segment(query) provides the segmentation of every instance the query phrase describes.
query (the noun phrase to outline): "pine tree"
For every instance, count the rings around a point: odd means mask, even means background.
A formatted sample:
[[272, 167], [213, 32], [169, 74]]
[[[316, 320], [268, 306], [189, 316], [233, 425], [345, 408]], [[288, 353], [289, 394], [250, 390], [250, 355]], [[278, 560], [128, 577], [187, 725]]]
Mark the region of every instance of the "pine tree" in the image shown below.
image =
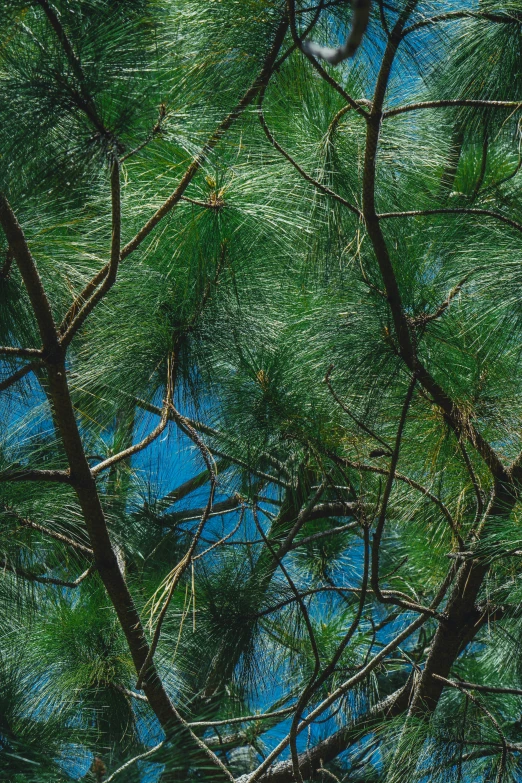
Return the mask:
[[518, 1], [375, 0], [364, 40], [354, 57], [335, 68], [314, 58], [304, 40], [337, 47], [352, 25], [351, 3], [296, 0], [5, 0], [0, 9], [0, 619], [0, 779], [13, 783], [84, 781], [221, 781], [283, 783], [310, 781], [522, 781], [522, 587], [517, 567], [522, 553], [522, 273], [521, 145], [522, 11]]

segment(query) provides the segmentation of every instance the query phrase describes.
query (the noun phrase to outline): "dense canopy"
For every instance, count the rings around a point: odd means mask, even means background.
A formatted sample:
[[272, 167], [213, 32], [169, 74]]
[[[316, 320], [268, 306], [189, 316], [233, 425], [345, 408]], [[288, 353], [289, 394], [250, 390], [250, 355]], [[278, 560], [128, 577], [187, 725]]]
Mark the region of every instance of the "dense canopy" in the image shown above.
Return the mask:
[[0, 13], [0, 779], [10, 783], [235, 781], [239, 783], [522, 781], [522, 233], [522, 8], [518, 0], [374, 0], [365, 37], [355, 56], [334, 67], [313, 58], [305, 39], [334, 47], [345, 40], [351, 24], [351, 2], [333, 0], [3, 0]]

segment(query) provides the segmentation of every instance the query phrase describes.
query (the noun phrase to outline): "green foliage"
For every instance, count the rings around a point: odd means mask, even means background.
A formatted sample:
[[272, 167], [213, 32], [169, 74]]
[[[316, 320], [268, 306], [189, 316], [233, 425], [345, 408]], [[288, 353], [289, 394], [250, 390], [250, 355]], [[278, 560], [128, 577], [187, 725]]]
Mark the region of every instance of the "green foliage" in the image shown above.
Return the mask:
[[[335, 90], [294, 46], [288, 29], [264, 89], [257, 82], [286, 8], [280, 0], [40, 0], [9, 2], [0, 9], [0, 185], [21, 224], [56, 322], [66, 329], [90, 294], [84, 289], [110, 258], [114, 219], [111, 166], [120, 165], [122, 251], [116, 281], [76, 331], [63, 366], [85, 457], [91, 467], [120, 454], [96, 475], [96, 490], [114, 551], [93, 555], [95, 530], [71, 467], [71, 454], [50, 374], [52, 356], [26, 357], [0, 350], [0, 780], [10, 783], [96, 781], [95, 758], [111, 773], [165, 740], [161, 749], [121, 770], [121, 781], [210, 781], [219, 779], [215, 757], [242, 781], [287, 734], [298, 699], [306, 692], [302, 717], [345, 688], [297, 739], [297, 750], [313, 754], [305, 780], [428, 781], [522, 780], [520, 694], [467, 690], [459, 682], [521, 688], [522, 598], [518, 565], [522, 548], [519, 461], [522, 422], [521, 127], [520, 3], [424, 2], [410, 8], [409, 31], [400, 43], [384, 100], [384, 112], [426, 100], [443, 104], [381, 117], [374, 192], [381, 234], [402, 301], [393, 304], [368, 206], [371, 124], [366, 121], [389, 43], [387, 33], [411, 2], [374, 3], [367, 38], [355, 61], [329, 71], [345, 92]], [[165, 607], [154, 660], [163, 686], [184, 721], [189, 721], [198, 740], [163, 723], [140, 689], [130, 635], [103, 572], [117, 563], [150, 642]], [[470, 605], [457, 622], [471, 629], [454, 652], [432, 715], [408, 714], [441, 630], [452, 627], [452, 591], [466, 568], [485, 571]], [[0, 346], [40, 348], [41, 334], [20, 265], [0, 232]], [[317, 40], [341, 39], [350, 23], [350, 3], [296, 4], [299, 31], [314, 23]], [[219, 463], [212, 511], [175, 589], [168, 591], [204, 517], [209, 496], [209, 454]], [[403, 409], [412, 374], [397, 325], [398, 310], [413, 341], [417, 382], [407, 412]], [[154, 432], [172, 389], [176, 414], [143, 450], [125, 451]], [[185, 178], [190, 183], [146, 236], [138, 234]], [[365, 578], [364, 526], [375, 533], [384, 524]], [[379, 660], [380, 651], [420, 615], [426, 621]], [[403, 412], [405, 417], [397, 468], [387, 497], [390, 462]], [[30, 470], [60, 471], [60, 481], [26, 481]], [[287, 749], [279, 758], [282, 783], [294, 779]], [[427, 614], [453, 563], [451, 587]], [[510, 470], [500, 475], [479, 440]], [[234, 721], [255, 712], [277, 713], [260, 721]], [[263, 115], [275, 146], [258, 122], [261, 96]], [[363, 116], [346, 102], [346, 93], [359, 102]]]

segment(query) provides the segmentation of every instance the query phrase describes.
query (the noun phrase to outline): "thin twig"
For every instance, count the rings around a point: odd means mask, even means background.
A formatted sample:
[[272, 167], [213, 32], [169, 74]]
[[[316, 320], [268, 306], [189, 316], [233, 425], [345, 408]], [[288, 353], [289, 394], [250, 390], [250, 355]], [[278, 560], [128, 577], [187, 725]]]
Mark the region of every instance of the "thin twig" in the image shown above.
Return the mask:
[[13, 517], [22, 526], [36, 530], [81, 552], [85, 555], [89, 556], [93, 556], [93, 549], [73, 540], [66, 536], [57, 532], [51, 530], [22, 516], [12, 509], [5, 507], [1, 510], [5, 515]]
[[[273, 44], [258, 76], [233, 110], [220, 123], [188, 167], [175, 190], [136, 234], [133, 239], [121, 249], [120, 260], [121, 262], [134, 252], [173, 208], [178, 204], [187, 188], [206, 161], [209, 155], [225, 134], [256, 97], [260, 88], [269, 81], [274, 69], [277, 56], [282, 45], [288, 28], [288, 21], [285, 15], [281, 20], [275, 34]], [[82, 304], [85, 306], [109, 273], [111, 266], [110, 262], [102, 267], [85, 286], [71, 306], [62, 323], [62, 329], [66, 328]]]
[[476, 497], [477, 505], [475, 520], [471, 529], [475, 529], [477, 523], [483, 513], [484, 507], [484, 497], [471, 461], [464, 444], [461, 439], [458, 439], [458, 444], [464, 460], [464, 462], [472, 483]]
[[314, 657], [314, 667], [308, 685], [298, 701], [289, 736], [289, 740], [291, 752], [294, 776], [295, 780], [299, 783], [303, 783], [303, 779], [300, 773], [296, 741], [297, 733], [297, 727], [302, 710], [305, 706], [309, 690], [312, 686], [318, 675], [321, 663], [315, 635], [306, 606], [299, 593], [293, 581], [283, 563], [279, 553], [283, 547], [276, 553], [265, 534], [259, 522], [256, 511], [255, 505], [252, 510], [255, 524], [265, 544], [276, 561], [293, 593], [299, 605], [307, 630]]
[[442, 208], [432, 209], [414, 210], [398, 212], [381, 213], [377, 215], [379, 221], [388, 219], [427, 216], [458, 214], [464, 214], [482, 217], [491, 217], [502, 222], [519, 231], [522, 231], [522, 224], [503, 215], [492, 210], [476, 208], [454, 207], [456, 208]]
[[36, 0], [42, 8], [64, 51], [68, 61], [79, 84], [79, 91], [73, 88], [69, 88], [70, 95], [75, 99], [75, 103], [81, 108], [97, 130], [100, 135], [104, 137], [110, 137], [111, 135], [98, 114], [95, 104], [91, 96], [86, 93], [85, 86], [85, 76], [80, 62], [53, 6], [46, 0]]
[[172, 597], [177, 586], [186, 570], [192, 561], [193, 555], [204, 527], [211, 513], [217, 481], [215, 464], [208, 449], [196, 431], [190, 426], [185, 418], [176, 409], [170, 401], [170, 408], [175, 421], [181, 425], [200, 451], [204, 460], [210, 476], [210, 488], [208, 502], [192, 541], [184, 557], [170, 573], [165, 582], [168, 587], [163, 606], [159, 614], [154, 633], [146, 658], [138, 675], [136, 687], [139, 690], [152, 660], [159, 641], [162, 625]]
[[307, 536], [295, 542], [289, 547], [289, 551], [291, 551], [308, 544], [330, 536], [360, 528], [360, 523], [357, 521], [348, 524], [336, 527]]
[[241, 525], [243, 521], [245, 512], [245, 505], [243, 504], [241, 509], [239, 521], [232, 531], [222, 538], [211, 545], [206, 549], [202, 552], [192, 558], [192, 562], [194, 562], [201, 558], [205, 556], [211, 551], [221, 546], [231, 538], [237, 531]]
[[169, 357], [167, 364], [167, 389], [166, 398], [163, 405], [160, 422], [149, 434], [138, 443], [131, 446], [114, 455], [92, 467], [91, 471], [92, 475], [96, 476], [102, 471], [123, 460], [143, 450], [157, 439], [165, 429], [169, 420], [169, 415], [173, 394], [171, 366], [171, 358]]
[[219, 211], [224, 208], [225, 204], [219, 200], [213, 201], [205, 201], [199, 200], [184, 196], [181, 196], [180, 200], [188, 203], [208, 209]]
[[496, 783], [502, 783], [506, 768], [508, 749], [506, 740], [503, 732], [498, 722], [488, 709], [475, 697], [471, 694], [466, 692], [466, 688], [462, 684], [433, 673], [432, 677], [464, 693], [489, 719], [495, 728], [499, 736], [502, 746], [501, 760], [497, 777]]
[[258, 106], [258, 115], [260, 123], [267, 138], [272, 145], [298, 172], [304, 179], [320, 191], [344, 206], [359, 217], [361, 217], [361, 213], [359, 209], [344, 198], [308, 174], [293, 158], [289, 153], [284, 150], [274, 137], [266, 123], [260, 102]]
[[[481, 692], [497, 694], [506, 694], [522, 696], [522, 689], [496, 686], [482, 685], [465, 681], [458, 679], [458, 687], [467, 690], [476, 690]], [[436, 677], [438, 675], [432, 675]]]
[[518, 101], [497, 101], [466, 99], [450, 99], [444, 100], [419, 102], [390, 109], [384, 111], [382, 115], [383, 119], [387, 119], [407, 112], [412, 111], [435, 108], [459, 107], [496, 108], [501, 108], [522, 109], [522, 102]]
[[[291, 548], [296, 536], [303, 526], [310, 518], [318, 501], [326, 489], [325, 483], [322, 483], [308, 502], [299, 512], [296, 521], [279, 548], [277, 552], [277, 558], [282, 559]], [[266, 510], [262, 512], [266, 514]]]
[[[76, 314], [74, 310], [74, 303], [67, 314], [60, 328], [61, 338], [61, 343], [64, 347], [68, 346], [76, 333], [96, 306], [105, 296], [116, 281], [121, 255], [121, 199], [120, 164], [116, 152], [114, 150], [111, 168], [111, 199], [112, 221], [112, 232], [110, 256], [107, 273], [99, 287], [83, 305]], [[79, 306], [79, 301], [77, 297], [76, 302]]]
[[[298, 728], [298, 732], [302, 731], [342, 696], [361, 682], [392, 652], [406, 639], [408, 638], [427, 621], [428, 617], [424, 615], [417, 618], [384, 647], [361, 669], [332, 692], [302, 720]], [[255, 783], [286, 748], [290, 742], [288, 734], [266, 757], [248, 779], [249, 783]], [[446, 591], [441, 588], [431, 605], [432, 609], [438, 606]], [[443, 585], [446, 590], [447, 585]]]
[[121, 158], [121, 163], [123, 163], [143, 149], [155, 138], [162, 133], [162, 125], [167, 113], [166, 107], [164, 103], [161, 103], [158, 112], [158, 120], [145, 140], [132, 150], [123, 156]]
[[322, 775], [324, 781], [324, 776], [326, 776], [335, 781], [335, 783], [341, 783], [340, 779], [333, 773], [330, 771], [324, 768], [323, 764], [321, 759], [319, 770], [320, 771]]
[[410, 319], [410, 323], [415, 327], [418, 326], [422, 326], [441, 317], [449, 306], [455, 297], [460, 291], [469, 278], [469, 273], [450, 291], [445, 301], [438, 307], [436, 311], [432, 313], [420, 314]]
[[143, 694], [137, 693], [124, 687], [120, 685], [115, 683], [110, 683], [111, 687], [112, 687], [130, 698], [134, 699], [148, 703], [147, 697]]
[[[230, 463], [243, 467], [248, 470], [251, 474], [265, 480], [269, 483], [274, 483], [286, 489], [291, 489], [293, 485], [281, 478], [254, 468], [249, 463], [242, 459], [225, 452], [221, 449], [209, 444], [207, 446], [210, 453], [219, 458]], [[226, 440], [230, 440], [229, 436], [199, 421], [194, 420], [188, 417], [183, 418], [195, 430], [213, 438]], [[258, 456], [267, 460], [289, 480], [290, 474], [284, 465], [278, 460], [268, 453], [263, 453]], [[162, 409], [140, 398], [133, 398], [139, 407], [154, 414], [161, 416]], [[168, 418], [174, 419], [171, 413]], [[180, 428], [183, 430], [183, 424]]]
[[205, 721], [187, 722], [190, 727], [210, 728], [220, 726], [236, 724], [253, 721], [260, 721], [277, 717], [283, 717], [288, 715], [294, 711], [294, 707], [291, 707], [273, 712], [264, 713], [214, 721]]
[[398, 462], [403, 432], [409, 408], [412, 400], [417, 379], [414, 374], [408, 387], [405, 400], [403, 405], [386, 484], [376, 528], [372, 538], [372, 564], [371, 585], [377, 600], [383, 603], [393, 603], [407, 609], [428, 614], [433, 617], [438, 617], [437, 613], [431, 609], [401, 598], [394, 591], [390, 594], [383, 593], [379, 584], [379, 566], [380, 546], [385, 523], [388, 504], [395, 477], [395, 472]]
[[36, 574], [20, 567], [13, 565], [3, 559], [0, 562], [0, 570], [9, 571], [20, 577], [29, 581], [43, 584], [64, 587], [73, 589], [77, 587], [95, 570], [95, 566], [91, 566], [86, 570], [74, 581], [68, 581], [53, 577], [48, 577]]
[[[425, 487], [418, 482], [403, 474], [395, 471], [395, 479], [410, 486], [418, 491], [433, 502], [442, 512], [447, 520], [451, 530], [455, 536], [461, 549], [465, 549], [464, 541], [460, 535], [458, 527], [449, 510], [442, 500]], [[328, 455], [333, 461], [356, 470], [370, 472], [385, 476], [389, 475], [387, 470], [374, 465], [370, 465], [340, 457], [333, 453], [329, 452]]]
[[[368, 587], [370, 556], [369, 529], [368, 525], [363, 525], [364, 541], [364, 548], [363, 573], [358, 606], [354, 618], [331, 660], [318, 677], [311, 680], [298, 702], [289, 734], [291, 747], [293, 734], [295, 743], [302, 713], [312, 697], [326, 682], [333, 673], [337, 665], [358, 627], [362, 617]], [[298, 758], [296, 749], [294, 765], [294, 776], [296, 768], [300, 777]]]
[[473, 11], [463, 10], [444, 13], [428, 18], [419, 21], [405, 28], [402, 33], [402, 38], [413, 32], [428, 26], [439, 24], [448, 21], [456, 21], [465, 18], [482, 19], [496, 23], [507, 24], [516, 24], [520, 25], [522, 21], [509, 14], [498, 14], [480, 11]]
[[159, 751], [165, 744], [167, 740], [163, 740], [151, 749], [130, 759], [105, 779], [104, 783], [112, 783], [113, 780], [124, 771], [139, 761], [145, 760]]
[[320, 64], [315, 57], [309, 54], [303, 46], [303, 42], [297, 33], [295, 14], [295, 4], [294, 0], [287, 0], [287, 6], [290, 23], [290, 28], [294, 42], [299, 49], [307, 58], [314, 68], [325, 82], [329, 84], [335, 91], [339, 93], [348, 104], [359, 114], [366, 119], [369, 115], [344, 89]]
[[392, 452], [392, 449], [390, 445], [366, 425], [355, 417], [346, 405], [337, 394], [334, 389], [331, 382], [331, 374], [334, 369], [334, 365], [332, 363], [325, 374], [324, 380], [332, 396], [341, 408], [354, 422], [357, 426], [382, 445], [388, 451], [391, 456]]

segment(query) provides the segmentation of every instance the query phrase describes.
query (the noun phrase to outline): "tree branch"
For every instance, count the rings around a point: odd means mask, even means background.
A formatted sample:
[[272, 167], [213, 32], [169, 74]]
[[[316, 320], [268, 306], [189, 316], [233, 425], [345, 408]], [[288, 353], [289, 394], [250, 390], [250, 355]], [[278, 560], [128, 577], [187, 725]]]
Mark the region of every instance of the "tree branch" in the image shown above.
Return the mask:
[[414, 374], [409, 384], [400, 419], [386, 484], [376, 528], [372, 538], [371, 579], [371, 585], [376, 598], [382, 603], [392, 603], [409, 610], [428, 614], [433, 617], [437, 617], [437, 613], [433, 610], [410, 601], [399, 598], [390, 590], [390, 594], [384, 594], [381, 590], [379, 583], [379, 566], [380, 546], [385, 525], [387, 508], [393, 485], [397, 466], [404, 427], [417, 380]]
[[[43, 356], [46, 360], [56, 361], [61, 359], [62, 353], [51, 307], [44, 290], [42, 282], [20, 226], [4, 194], [0, 192], [0, 222], [19, 268], [35, 315], [43, 347]], [[42, 356], [42, 352], [39, 352], [35, 355]]]
[[34, 522], [22, 516], [15, 511], [7, 507], [4, 507], [1, 512], [12, 517], [22, 526], [36, 530], [81, 552], [87, 556], [93, 556], [93, 550], [86, 546], [69, 538], [69, 537], [51, 530], [44, 526]]
[[60, 328], [62, 346], [66, 348], [70, 343], [76, 333], [90, 314], [114, 284], [116, 280], [120, 259], [121, 233], [121, 200], [120, 167], [116, 152], [114, 150], [111, 168], [111, 200], [112, 222], [112, 233], [110, 257], [107, 273], [99, 287], [75, 314], [73, 308], [80, 305], [80, 299], [76, 299], [66, 316]]
[[434, 313], [426, 313], [420, 314], [410, 319], [411, 324], [415, 327], [422, 326], [441, 317], [447, 309], [457, 294], [461, 291], [463, 286], [469, 278], [470, 275], [466, 275], [449, 293], [446, 299], [437, 309]]
[[[502, 748], [501, 762], [499, 768], [498, 774], [496, 779], [497, 783], [502, 783], [502, 781], [506, 767], [508, 751], [506, 740], [503, 732], [498, 722], [487, 708], [475, 697], [472, 694], [466, 693], [466, 695], [489, 719], [495, 728], [499, 736], [501, 742]], [[436, 674], [431, 675], [443, 683], [462, 692], [466, 692], [460, 683], [447, 679]]]
[[[182, 510], [163, 515], [159, 521], [162, 526], [175, 527], [184, 522], [196, 519], [200, 519], [205, 512], [205, 507]], [[230, 511], [237, 509], [241, 504], [241, 499], [237, 494], [227, 500], [213, 504], [211, 516], [215, 516]]]
[[39, 349], [31, 348], [27, 348], [7, 346], [0, 346], [0, 355], [16, 357], [23, 358], [40, 358], [42, 355], [42, 351]]
[[[442, 500], [435, 495], [428, 489], [416, 481], [405, 475], [396, 471], [395, 474], [395, 479], [404, 483], [410, 486], [418, 491], [433, 502], [441, 511], [447, 520], [449, 525], [461, 548], [466, 548], [459, 532], [458, 527], [449, 510]], [[328, 456], [336, 462], [359, 471], [363, 471], [375, 473], [379, 475], [387, 476], [388, 472], [386, 469], [343, 458], [329, 452]]]
[[258, 107], [258, 115], [260, 123], [267, 138], [271, 144], [285, 159], [289, 161], [302, 177], [320, 191], [344, 206], [359, 217], [361, 217], [361, 213], [359, 209], [341, 196], [309, 175], [279, 144], [273, 136], [266, 123], [262, 109], [262, 104], [260, 100]]
[[522, 109], [522, 102], [518, 101], [495, 101], [475, 99], [448, 99], [444, 100], [418, 102], [389, 109], [382, 112], [382, 118], [385, 119], [408, 112], [426, 109], [439, 108], [462, 107], [491, 108]]
[[331, 381], [331, 374], [334, 368], [333, 363], [328, 369], [325, 375], [324, 380], [332, 396], [341, 408], [352, 420], [355, 424], [367, 434], [382, 445], [392, 455], [392, 450], [388, 443], [385, 441], [371, 429], [366, 425], [355, 417], [346, 405], [337, 394], [333, 388]]
[[[120, 261], [124, 260], [135, 251], [170, 211], [179, 203], [186, 189], [207, 160], [209, 155], [225, 134], [255, 98], [260, 88], [268, 82], [275, 66], [276, 59], [285, 37], [288, 27], [288, 22], [285, 15], [277, 28], [272, 46], [266, 58], [259, 75], [232, 111], [221, 122], [184, 173], [178, 186], [171, 195], [137, 233], [132, 240], [121, 249]], [[65, 328], [82, 303], [87, 303], [110, 271], [110, 262], [102, 267], [93, 277], [78, 296], [66, 315], [63, 322]]]
[[138, 443], [110, 457], [94, 466], [91, 470], [93, 476], [97, 476], [101, 472], [115, 464], [124, 460], [143, 450], [157, 439], [161, 433], [165, 430], [169, 420], [169, 407], [171, 401], [168, 396], [164, 404], [160, 422], [149, 434]]
[[[499, 694], [508, 694], [522, 696], [522, 689], [495, 686], [483, 685], [463, 681], [459, 679], [457, 683], [455, 683], [460, 689], [471, 690], [476, 690], [480, 692]], [[435, 678], [444, 680], [444, 679], [437, 676], [439, 675], [433, 675]]]
[[225, 117], [193, 161], [183, 176], [177, 188], [139, 231], [135, 236], [122, 250], [122, 260], [136, 250], [157, 225], [172, 209], [180, 200], [191, 181], [207, 159], [210, 153], [228, 130], [255, 98], [261, 88], [267, 84], [272, 72], [274, 64], [285, 37], [288, 27], [288, 21], [285, 15], [278, 26], [271, 49], [258, 76], [233, 110]]
[[289, 739], [294, 777], [298, 783], [304, 783], [300, 771], [299, 760], [296, 741], [297, 737], [297, 729], [300, 718], [319, 673], [321, 665], [321, 661], [314, 632], [306, 606], [301, 596], [283, 563], [280, 555], [283, 545], [276, 553], [265, 534], [258, 520], [255, 505], [253, 511], [253, 517], [257, 528], [266, 546], [282, 571], [284, 576], [298, 603], [306, 626], [314, 658], [314, 667], [309, 682], [297, 702], [289, 734]]
[[[13, 252], [31, 303], [37, 322], [45, 353], [49, 392], [55, 418], [69, 465], [70, 473], [67, 477], [75, 491], [82, 511], [94, 556], [95, 565], [106, 589], [126, 638], [136, 671], [140, 672], [149, 650], [138, 612], [118, 563], [118, 559], [110, 538], [104, 513], [98, 493], [95, 480], [86, 457], [68, 386], [64, 355], [50, 305], [22, 230], [4, 196], [0, 194], [0, 221]], [[144, 691], [153, 710], [164, 730], [176, 726], [184, 733], [184, 726], [167, 693], [155, 667], [151, 661], [147, 669]], [[27, 477], [28, 471], [19, 472]], [[32, 472], [37, 479], [37, 472]]]
[[294, 42], [297, 47], [307, 58], [313, 67], [319, 74], [323, 80], [331, 86], [356, 112], [366, 119], [368, 118], [368, 114], [344, 89], [319, 63], [305, 48], [302, 40], [299, 36], [297, 31], [295, 15], [295, 0], [287, 0], [288, 15], [290, 23], [290, 28]]
[[[198, 474], [177, 487], [162, 498], [158, 503], [161, 508], [167, 508], [176, 503], [185, 497], [206, 484], [211, 479], [207, 469]], [[221, 473], [227, 468], [229, 463], [225, 460], [221, 460], [216, 464], [217, 472]]]
[[522, 224], [495, 211], [486, 209], [474, 208], [456, 208], [443, 208], [416, 210], [397, 212], [381, 213], [377, 215], [378, 221], [396, 218], [401, 218], [450, 214], [466, 214], [481, 217], [491, 217], [502, 222], [519, 231], [522, 231]]
[[508, 24], [521, 24], [522, 20], [518, 19], [511, 14], [505, 13], [498, 14], [481, 11], [473, 11], [463, 10], [444, 13], [425, 19], [419, 21], [405, 28], [402, 33], [402, 38], [409, 34], [425, 27], [448, 21], [454, 21], [465, 18], [482, 19], [495, 23]]
[[39, 362], [32, 362], [25, 365], [18, 370], [3, 381], [0, 382], [0, 392], [6, 390], [15, 383], [22, 379], [31, 372], [41, 365]]
[[54, 8], [47, 0], [36, 0], [44, 12], [61, 45], [74, 74], [80, 86], [80, 95], [74, 90], [70, 91], [77, 96], [77, 102], [96, 129], [103, 136], [111, 135], [104, 125], [96, 109], [93, 99], [85, 91], [85, 76], [80, 62]]
[[73, 589], [77, 587], [96, 569], [93, 565], [85, 571], [74, 581], [68, 581], [52, 577], [47, 577], [35, 574], [24, 569], [13, 565], [2, 559], [0, 562], [0, 570], [9, 571], [20, 577], [29, 581], [43, 584], [64, 587]]
[[[210, 489], [207, 504], [191, 543], [183, 558], [170, 573], [164, 581], [163, 595], [165, 596], [163, 606], [159, 613], [158, 619], [152, 640], [143, 664], [139, 672], [136, 687], [139, 690], [152, 662], [160, 637], [162, 625], [171, 600], [175, 590], [187, 568], [191, 564], [195, 550], [206, 523], [212, 511], [217, 479], [215, 465], [208, 449], [195, 430], [189, 425], [187, 421], [176, 409], [169, 399], [169, 405], [175, 420], [189, 436], [200, 451], [207, 467], [210, 477]], [[152, 616], [161, 599], [157, 600], [153, 597]]]

